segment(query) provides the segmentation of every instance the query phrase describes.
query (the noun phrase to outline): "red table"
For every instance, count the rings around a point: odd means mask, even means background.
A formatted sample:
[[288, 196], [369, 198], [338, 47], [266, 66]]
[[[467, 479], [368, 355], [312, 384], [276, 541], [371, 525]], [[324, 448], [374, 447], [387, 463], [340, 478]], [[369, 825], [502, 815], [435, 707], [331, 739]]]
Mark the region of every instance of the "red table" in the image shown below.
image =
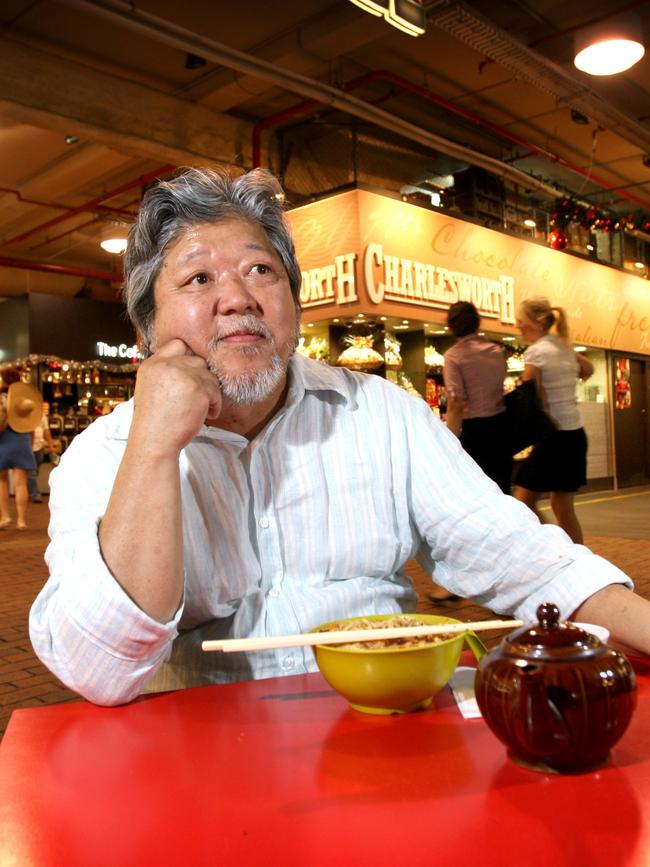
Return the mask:
[[156, 865], [267, 865], [311, 867], [339, 865], [482, 865], [623, 867], [650, 863], [650, 664], [638, 663], [639, 705], [630, 727], [605, 768], [585, 775], [561, 776], [532, 772], [515, 765], [481, 720], [464, 720], [446, 689], [427, 712], [382, 718], [355, 713], [317, 674], [194, 689], [144, 697], [129, 706], [107, 709], [81, 702], [14, 712], [0, 748], [0, 864], [20, 867]]

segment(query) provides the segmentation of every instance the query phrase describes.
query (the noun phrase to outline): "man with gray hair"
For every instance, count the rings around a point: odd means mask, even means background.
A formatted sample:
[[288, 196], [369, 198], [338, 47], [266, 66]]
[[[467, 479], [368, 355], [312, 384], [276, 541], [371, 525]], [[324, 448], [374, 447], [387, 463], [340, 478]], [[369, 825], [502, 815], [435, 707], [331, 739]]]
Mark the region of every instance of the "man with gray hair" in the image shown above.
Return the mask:
[[125, 262], [125, 298], [146, 357], [139, 368], [134, 398], [78, 435], [50, 478], [51, 541], [45, 557], [51, 574], [30, 613], [30, 633], [37, 655], [67, 685], [98, 704], [119, 704], [135, 698], [141, 691], [313, 671], [316, 667], [310, 648], [215, 656], [200, 653], [202, 639], [298, 633], [335, 618], [415, 610], [416, 596], [403, 568], [413, 555], [449, 591], [531, 621], [539, 602], [556, 601], [563, 616], [603, 623], [619, 641], [650, 653], [650, 604], [631, 592], [628, 577], [551, 526], [543, 526], [523, 504], [501, 494], [424, 403], [382, 379], [329, 367], [294, 354], [298, 332], [300, 272], [281, 204], [282, 190], [269, 172], [257, 169], [234, 180], [217, 171], [190, 169], [147, 193], [130, 236]]

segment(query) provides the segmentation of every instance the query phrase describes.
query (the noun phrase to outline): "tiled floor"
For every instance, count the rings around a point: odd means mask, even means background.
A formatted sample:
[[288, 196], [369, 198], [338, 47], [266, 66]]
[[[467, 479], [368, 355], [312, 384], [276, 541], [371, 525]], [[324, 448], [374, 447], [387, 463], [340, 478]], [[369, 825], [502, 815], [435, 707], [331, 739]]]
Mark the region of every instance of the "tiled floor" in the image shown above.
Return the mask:
[[[0, 532], [0, 735], [4, 730], [14, 708], [48, 704], [76, 700], [76, 696], [64, 687], [41, 665], [32, 652], [27, 632], [27, 616], [31, 602], [44, 582], [46, 574], [43, 555], [47, 541], [46, 533], [48, 510], [46, 503], [29, 506], [28, 521], [30, 529], [20, 532], [14, 529]], [[583, 495], [580, 499], [579, 514], [585, 531], [586, 542], [593, 550], [609, 559], [625, 571], [635, 580], [638, 591], [650, 600], [650, 488], [615, 493]], [[478, 619], [490, 614], [467, 599], [441, 605], [430, 600], [431, 584], [417, 564], [411, 562], [409, 572], [420, 595], [420, 610], [455, 617], [464, 620]], [[491, 633], [489, 644], [499, 639], [499, 633]]]

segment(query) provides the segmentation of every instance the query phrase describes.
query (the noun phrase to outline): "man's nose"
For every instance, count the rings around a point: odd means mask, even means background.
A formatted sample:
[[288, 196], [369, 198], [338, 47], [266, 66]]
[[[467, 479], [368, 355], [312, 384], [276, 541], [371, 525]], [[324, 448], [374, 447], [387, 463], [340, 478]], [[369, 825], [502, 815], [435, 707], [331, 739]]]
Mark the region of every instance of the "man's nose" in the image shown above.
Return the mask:
[[256, 298], [247, 285], [245, 280], [235, 273], [221, 276], [218, 284], [214, 310], [215, 314], [224, 315], [235, 313], [246, 313], [259, 311], [259, 305]]

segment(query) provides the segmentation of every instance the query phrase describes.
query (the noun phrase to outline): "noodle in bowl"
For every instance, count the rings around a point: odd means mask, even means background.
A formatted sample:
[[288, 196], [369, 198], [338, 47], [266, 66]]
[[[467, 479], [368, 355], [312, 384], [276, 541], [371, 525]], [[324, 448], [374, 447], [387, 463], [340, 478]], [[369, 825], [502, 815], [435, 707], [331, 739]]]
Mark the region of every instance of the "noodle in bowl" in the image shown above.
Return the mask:
[[[354, 709], [371, 714], [403, 713], [426, 708], [431, 704], [433, 696], [445, 686], [454, 672], [465, 641], [465, 634], [460, 633], [447, 636], [442, 635], [330, 645], [315, 645], [313, 649], [320, 672], [328, 683], [346, 699]], [[312, 632], [401, 626], [458, 624], [462, 621], [440, 616], [424, 614], [394, 614], [341, 619], [317, 626]]]

